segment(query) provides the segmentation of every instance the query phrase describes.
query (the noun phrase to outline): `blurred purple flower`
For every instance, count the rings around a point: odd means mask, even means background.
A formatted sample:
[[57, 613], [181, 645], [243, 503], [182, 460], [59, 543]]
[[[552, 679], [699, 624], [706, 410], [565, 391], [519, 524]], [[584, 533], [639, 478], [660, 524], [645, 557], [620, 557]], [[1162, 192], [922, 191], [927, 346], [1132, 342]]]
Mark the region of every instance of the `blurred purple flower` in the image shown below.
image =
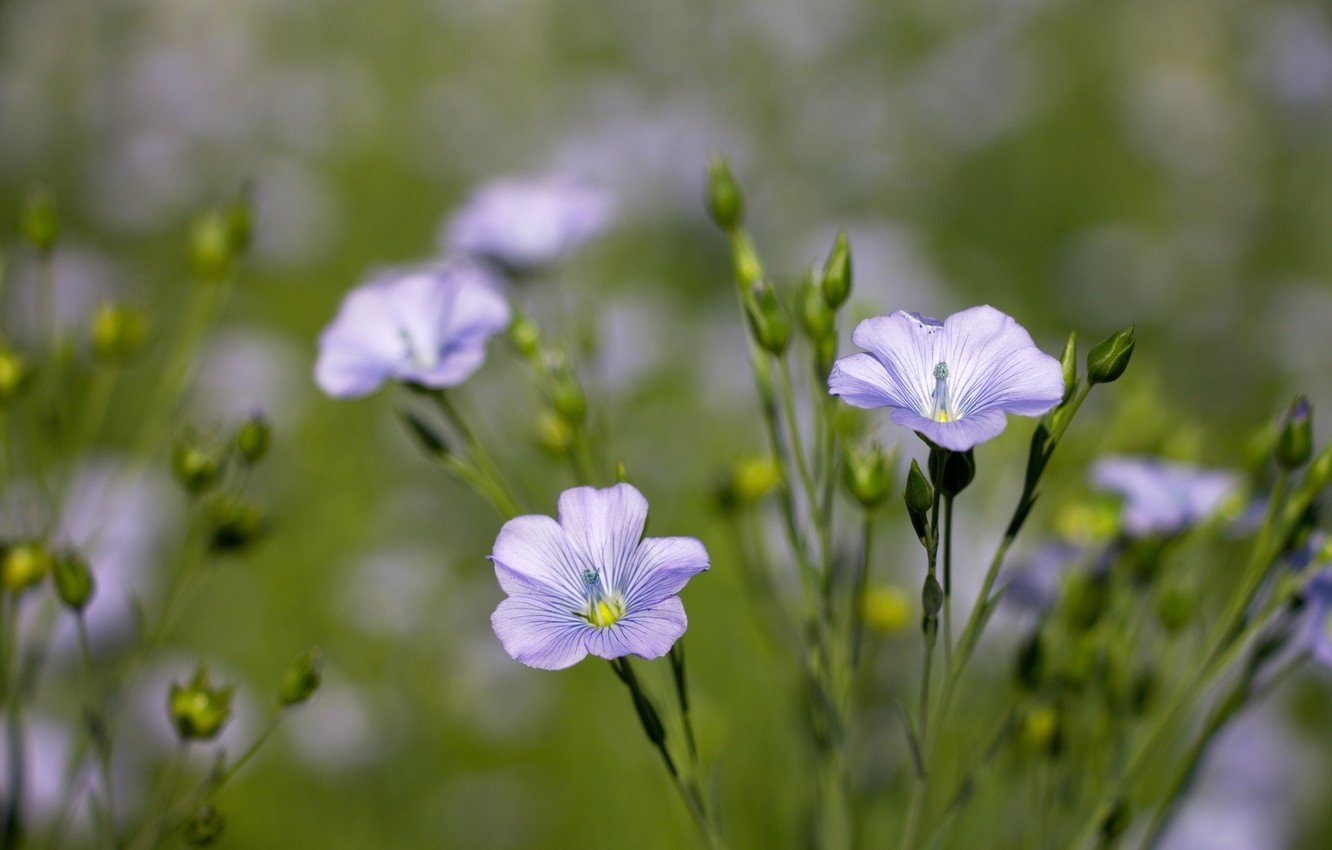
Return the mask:
[[678, 593], [693, 575], [709, 568], [709, 556], [700, 540], [688, 537], [642, 538], [649, 505], [637, 488], [622, 483], [606, 489], [579, 487], [564, 491], [558, 501], [558, 521], [542, 515], [520, 516], [502, 526], [491, 557], [501, 589], [508, 595], [491, 617], [494, 631], [507, 652], [519, 662], [541, 669], [566, 669], [590, 653], [607, 660], [630, 654], [652, 659], [665, 654], [686, 629], [687, 619]]
[[1013, 318], [989, 306], [977, 306], [952, 315], [943, 321], [903, 311], [862, 321], [851, 335], [854, 344], [870, 351], [841, 358], [835, 363], [828, 381], [830, 393], [859, 408], [891, 407], [892, 422], [912, 429], [942, 448], [962, 452], [1001, 433], [1006, 424], [1006, 413], [1038, 417], [1053, 408], [1063, 398], [1064, 386], [1060, 361], [1038, 350], [1029, 334]]
[[1314, 659], [1319, 663], [1332, 669], [1332, 569], [1324, 569], [1311, 580], [1306, 591], [1309, 609], [1309, 648]]
[[346, 296], [334, 321], [321, 333], [314, 379], [326, 394], [342, 399], [368, 395], [387, 380], [415, 383], [433, 388], [446, 388], [460, 384], [484, 363], [488, 339], [508, 326], [511, 311], [494, 278], [478, 265], [451, 263], [389, 275], [358, 287]]
[[1173, 533], [1181, 531], [1213, 515], [1240, 486], [1240, 476], [1229, 471], [1208, 469], [1141, 456], [1107, 456], [1096, 463], [1092, 470], [1092, 479], [1097, 488], [1124, 496], [1123, 529], [1131, 537]]
[[1009, 573], [1003, 598], [1005, 603], [1011, 603], [1024, 610], [1039, 613], [1049, 610], [1055, 603], [1064, 573], [1084, 556], [1086, 550], [1081, 546], [1062, 540], [1053, 540], [1043, 544], [1033, 552], [1025, 562], [1014, 567]]
[[512, 271], [525, 272], [552, 264], [606, 227], [614, 210], [614, 204], [607, 194], [589, 185], [562, 178], [544, 178], [532, 180], [505, 179], [488, 184], [475, 192], [464, 207], [446, 221], [441, 233], [441, 246], [445, 251], [488, 260]]

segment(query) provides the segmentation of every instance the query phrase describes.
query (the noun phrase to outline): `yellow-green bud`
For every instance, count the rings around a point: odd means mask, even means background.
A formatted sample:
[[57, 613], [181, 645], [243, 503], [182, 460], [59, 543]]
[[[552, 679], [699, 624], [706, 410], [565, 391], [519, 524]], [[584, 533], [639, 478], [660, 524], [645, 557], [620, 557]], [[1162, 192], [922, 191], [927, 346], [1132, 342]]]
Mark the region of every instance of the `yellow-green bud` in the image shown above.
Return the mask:
[[848, 240], [844, 232], [839, 232], [827, 258], [822, 273], [822, 293], [828, 307], [835, 311], [845, 303], [851, 291], [852, 275], [851, 257]]
[[764, 271], [756, 249], [748, 234], [743, 232], [735, 232], [731, 238], [735, 279], [741, 293], [747, 295], [753, 287], [763, 279]]
[[802, 328], [810, 340], [818, 342], [832, 335], [835, 330], [835, 314], [826, 302], [816, 279], [812, 274], [806, 276], [801, 285], [799, 296], [799, 315]]
[[509, 332], [509, 339], [515, 350], [523, 357], [528, 360], [537, 360], [540, 351], [541, 335], [539, 327], [534, 320], [524, 314], [517, 314], [510, 325]]
[[1067, 403], [1072, 396], [1077, 386], [1078, 381], [1077, 370], [1077, 338], [1076, 331], [1070, 333], [1061, 357], [1061, 365], [1063, 370], [1064, 390], [1063, 402]]
[[574, 427], [563, 417], [553, 410], [545, 409], [541, 413], [537, 423], [537, 442], [542, 449], [555, 456], [564, 456], [571, 450], [575, 437]]
[[194, 847], [205, 847], [213, 845], [225, 830], [225, 816], [214, 806], [209, 803], [198, 808], [192, 813], [183, 830], [183, 837], [187, 845]]
[[222, 472], [223, 456], [217, 449], [206, 444], [199, 434], [191, 430], [186, 432], [177, 442], [173, 455], [173, 471], [178, 482], [188, 492], [195, 495], [205, 492], [217, 484]]
[[24, 238], [35, 247], [44, 252], [50, 251], [54, 247], [59, 235], [59, 221], [52, 192], [41, 186], [32, 188], [25, 197], [20, 215], [20, 230]]
[[52, 575], [59, 597], [64, 604], [75, 611], [81, 611], [91, 599], [95, 588], [95, 583], [87, 561], [77, 552], [70, 550], [62, 553], [54, 559], [52, 566]]
[[781, 484], [783, 476], [780, 469], [769, 456], [757, 456], [742, 459], [736, 463], [732, 476], [732, 489], [736, 498], [741, 504], [748, 505], [755, 503]]
[[98, 306], [91, 321], [90, 330], [93, 354], [98, 360], [108, 363], [119, 364], [128, 361], [142, 349], [147, 339], [149, 328], [149, 318], [146, 312], [136, 307], [124, 304], [104, 303]]
[[742, 192], [726, 160], [721, 157], [715, 157], [710, 160], [708, 167], [708, 196], [709, 210], [714, 221], [723, 231], [732, 232], [743, 223], [744, 205]]
[[935, 575], [928, 574], [922, 589], [922, 605], [926, 619], [935, 618], [942, 607], [943, 601], [943, 590]]
[[909, 625], [912, 611], [911, 601], [907, 592], [896, 586], [883, 585], [867, 587], [862, 597], [860, 608], [862, 618], [866, 626], [877, 632], [888, 634], [902, 631]]
[[1033, 707], [1025, 713], [1021, 727], [1021, 744], [1031, 752], [1050, 754], [1057, 749], [1059, 738], [1059, 715], [1051, 705], [1041, 704]]
[[28, 385], [32, 374], [32, 370], [24, 358], [16, 352], [11, 350], [0, 348], [0, 407], [7, 405], [21, 395]]
[[279, 700], [282, 706], [292, 706], [305, 702], [316, 692], [322, 682], [322, 658], [318, 651], [313, 650], [296, 658], [286, 671], [279, 693]]
[[17, 592], [33, 586], [43, 580], [53, 567], [54, 558], [47, 548], [39, 542], [29, 542], [12, 545], [3, 551], [3, 560], [0, 564], [0, 577], [6, 590]]
[[1287, 414], [1273, 454], [1279, 467], [1288, 471], [1293, 471], [1308, 461], [1312, 454], [1313, 445], [1310, 403], [1305, 395], [1300, 395], [1295, 398]]
[[261, 413], [255, 413], [237, 430], [234, 441], [236, 450], [247, 465], [253, 465], [262, 459], [268, 452], [271, 442], [271, 428]]
[[579, 426], [586, 417], [586, 397], [583, 389], [567, 360], [562, 356], [551, 357], [547, 376], [549, 396], [552, 406], [570, 425]]
[[230, 718], [232, 697], [234, 690], [233, 686], [217, 687], [212, 684], [206, 667], [200, 666], [189, 684], [172, 683], [168, 697], [168, 712], [180, 738], [185, 741], [214, 739]]
[[1088, 380], [1093, 384], [1114, 382], [1123, 374], [1132, 356], [1135, 344], [1134, 327], [1130, 326], [1105, 339], [1090, 351], [1087, 358]]
[[776, 356], [782, 356], [789, 342], [789, 330], [784, 308], [773, 287], [759, 281], [750, 289], [750, 295], [745, 301], [746, 313], [755, 339], [763, 349]]
[[844, 484], [853, 497], [865, 508], [873, 508], [885, 499], [891, 486], [892, 473], [890, 456], [875, 446], [871, 446], [863, 452], [847, 451], [843, 464]]
[[[200, 216], [193, 224], [190, 243], [192, 269], [199, 280], [207, 282], [221, 281], [230, 276], [233, 263], [241, 251], [237, 241], [241, 233], [237, 225], [237, 219], [229, 209], [213, 209]], [[248, 229], [244, 235], [248, 241]]]

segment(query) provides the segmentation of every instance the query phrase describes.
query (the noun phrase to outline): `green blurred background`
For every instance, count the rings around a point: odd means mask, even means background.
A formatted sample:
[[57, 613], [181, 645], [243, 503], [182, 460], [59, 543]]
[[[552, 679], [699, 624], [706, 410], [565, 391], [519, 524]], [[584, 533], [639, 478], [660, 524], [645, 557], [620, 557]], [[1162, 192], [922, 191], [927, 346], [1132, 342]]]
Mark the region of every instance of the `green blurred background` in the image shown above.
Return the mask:
[[[230, 817], [225, 847], [673, 848], [689, 845], [688, 824], [609, 669], [591, 662], [559, 675], [526, 669], [504, 656], [488, 626], [500, 593], [484, 559], [499, 523], [480, 501], [424, 462], [397, 427], [395, 392], [348, 404], [320, 397], [309, 377], [318, 333], [346, 291], [374, 268], [434, 257], [438, 223], [476, 187], [500, 175], [570, 174], [605, 185], [620, 205], [615, 226], [557, 274], [519, 297], [559, 332], [594, 331], [589, 380], [606, 462], [623, 459], [653, 505], [652, 532], [702, 536], [715, 565], [684, 592], [704, 748], [716, 762], [735, 847], [802, 847], [805, 754], [785, 663], [755, 630], [710, 493], [732, 459], [762, 447], [724, 243], [705, 219], [701, 176], [709, 153], [727, 152], [749, 193], [752, 225], [769, 266], [790, 279], [822, 256], [839, 226], [852, 237], [857, 317], [903, 308], [939, 315], [979, 302], [1014, 313], [1051, 352], [1074, 327], [1088, 340], [1136, 322], [1139, 342], [1130, 379], [1093, 399], [1056, 469], [1049, 505], [1085, 494], [1081, 463], [1098, 449], [1157, 451], [1218, 466], [1239, 465], [1247, 439], [1299, 388], [1332, 412], [1332, 11], [1326, 3], [1193, 0], [733, 0], [728, 3], [560, 0], [231, 0], [1, 0], [0, 42], [0, 215], [10, 235], [22, 192], [38, 181], [55, 190], [66, 231], [56, 258], [62, 315], [73, 321], [108, 294], [143, 302], [169, 327], [190, 286], [184, 248], [191, 216], [254, 180], [257, 242], [200, 370], [193, 420], [231, 422], [260, 406], [277, 425], [273, 465], [257, 482], [274, 511], [275, 531], [253, 558], [226, 567], [191, 613], [175, 648], [185, 665], [202, 654], [257, 694], [310, 644], [327, 654], [327, 686], [221, 800]], [[1286, 750], [1261, 835], [1274, 846], [1326, 847], [1327, 679], [1296, 682], [1263, 728]], [[465, 396], [499, 456], [523, 469], [547, 510], [568, 477], [534, 448], [536, 395], [500, 344]], [[1017, 425], [985, 452], [960, 550], [981, 559], [1016, 491], [1026, 429]], [[895, 789], [906, 764], [888, 708], [862, 718], [877, 784]], [[908, 531], [893, 517], [875, 579], [915, 585], [920, 566]], [[915, 635], [882, 637], [874, 656], [884, 693], [911, 679]], [[109, 443], [134, 423], [133, 399], [121, 399]], [[868, 811], [869, 835], [885, 835], [894, 815]], [[33, 270], [14, 250], [11, 291]], [[885, 425], [884, 436], [914, 453], [917, 445]]]

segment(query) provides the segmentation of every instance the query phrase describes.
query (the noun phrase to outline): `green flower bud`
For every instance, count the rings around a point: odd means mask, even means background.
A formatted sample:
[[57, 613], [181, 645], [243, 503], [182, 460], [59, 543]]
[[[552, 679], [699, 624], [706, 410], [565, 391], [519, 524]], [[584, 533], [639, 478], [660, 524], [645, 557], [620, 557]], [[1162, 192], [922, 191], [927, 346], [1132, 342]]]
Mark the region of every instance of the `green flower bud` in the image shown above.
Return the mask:
[[776, 356], [782, 356], [789, 342], [789, 330], [784, 309], [773, 287], [761, 282], [751, 287], [750, 296], [745, 302], [746, 311], [755, 339], [763, 349]]
[[322, 658], [318, 651], [311, 650], [295, 659], [286, 672], [279, 693], [279, 701], [284, 707], [293, 706], [307, 701], [318, 689], [322, 680]]
[[537, 443], [545, 451], [556, 456], [564, 456], [571, 450], [575, 437], [575, 429], [564, 417], [552, 410], [546, 409], [541, 412], [537, 422]]
[[195, 275], [202, 281], [214, 282], [222, 280], [229, 276], [233, 261], [231, 227], [227, 216], [219, 210], [212, 210], [197, 218], [193, 225], [190, 238], [191, 266]]
[[975, 472], [974, 452], [970, 450], [963, 452], [941, 452], [937, 450], [930, 453], [931, 471], [942, 495], [949, 497], [954, 497], [961, 493], [974, 480]]
[[1076, 331], [1070, 333], [1061, 357], [1061, 365], [1063, 369], [1063, 375], [1065, 391], [1062, 403], [1068, 403], [1076, 389], [1078, 381], [1077, 370], [1077, 350]]
[[43, 252], [48, 252], [54, 247], [59, 235], [59, 221], [52, 192], [41, 186], [32, 188], [25, 197], [21, 211], [19, 225], [22, 236], [31, 244]]
[[1024, 713], [1020, 729], [1020, 741], [1024, 748], [1033, 753], [1052, 755], [1058, 751], [1060, 740], [1060, 721], [1057, 709], [1047, 704], [1037, 704]]
[[828, 307], [834, 311], [840, 308], [847, 300], [851, 291], [852, 275], [851, 257], [848, 240], [844, 232], [839, 232], [827, 258], [822, 273], [822, 295]]
[[177, 442], [173, 456], [173, 471], [178, 482], [189, 494], [198, 495], [210, 489], [217, 484], [220, 478], [224, 459], [222, 453], [212, 446], [208, 445], [197, 432], [188, 429]]
[[260, 461], [268, 452], [271, 442], [271, 428], [261, 413], [255, 413], [237, 430], [234, 440], [236, 450], [247, 465], [252, 465]]
[[1018, 653], [1016, 669], [1016, 678], [1020, 687], [1025, 691], [1032, 692], [1037, 691], [1043, 682], [1044, 670], [1044, 652], [1040, 632], [1033, 632]]
[[208, 518], [210, 527], [209, 542], [210, 550], [217, 553], [228, 553], [241, 551], [249, 546], [267, 531], [267, 521], [259, 508], [232, 497], [225, 497], [215, 501], [210, 505]]
[[510, 325], [509, 332], [509, 339], [515, 350], [524, 358], [530, 361], [535, 361], [539, 356], [541, 341], [541, 335], [539, 327], [534, 320], [522, 314], [517, 314]]
[[805, 277], [800, 286], [799, 298], [799, 318], [802, 329], [810, 340], [818, 342], [832, 335], [835, 330], [835, 315], [825, 301], [818, 283], [811, 273]]
[[9, 546], [3, 551], [3, 559], [0, 563], [0, 580], [6, 590], [18, 592], [33, 586], [43, 580], [53, 567], [54, 558], [47, 548], [40, 542], [28, 542]]
[[1109, 337], [1094, 347], [1087, 356], [1088, 380], [1093, 384], [1114, 382], [1123, 374], [1130, 360], [1135, 346], [1134, 327], [1131, 326]]
[[926, 578], [922, 591], [922, 606], [926, 618], [935, 618], [943, 606], [943, 590], [935, 575], [929, 574]]
[[583, 389], [566, 358], [560, 355], [552, 358], [548, 368], [548, 392], [552, 406], [570, 425], [578, 426], [586, 419], [586, 397]]
[[730, 490], [738, 502], [743, 505], [752, 505], [782, 484], [782, 472], [769, 456], [757, 456], [742, 459], [736, 464], [732, 473], [732, 480]]
[[923, 541], [927, 535], [927, 521], [928, 515], [933, 506], [933, 489], [916, 461], [913, 459], [908, 473], [906, 486], [903, 494], [908, 513], [918, 537]]
[[1301, 395], [1295, 398], [1285, 418], [1283, 426], [1274, 451], [1275, 460], [1282, 469], [1293, 471], [1308, 461], [1312, 454], [1313, 446], [1312, 439], [1311, 409], [1307, 396]]
[[187, 845], [194, 847], [205, 847], [213, 845], [224, 831], [226, 822], [225, 817], [215, 806], [208, 804], [195, 809], [184, 826], [183, 837]]
[[632, 483], [632, 481], [626, 463], [622, 460], [616, 462], [615, 475], [617, 483]]
[[167, 704], [169, 715], [182, 741], [210, 740], [217, 736], [231, 716], [231, 704], [234, 690], [232, 686], [216, 687], [211, 683], [207, 668], [201, 665], [197, 670], [192, 680], [187, 684], [173, 682], [170, 688]]
[[78, 553], [70, 549], [62, 553], [52, 561], [52, 574], [58, 595], [63, 603], [74, 611], [81, 611], [91, 599], [95, 588], [95, 583], [87, 561]]
[[874, 445], [863, 451], [854, 451], [848, 450], [844, 458], [843, 468], [844, 484], [853, 497], [865, 508], [873, 508], [884, 501], [891, 486], [892, 473], [891, 466], [891, 456]]
[[721, 230], [732, 232], [743, 223], [744, 203], [742, 192], [726, 160], [721, 157], [713, 157], [708, 164], [708, 199], [710, 215]]
[[24, 358], [16, 352], [0, 347], [0, 407], [4, 407], [20, 396], [25, 391], [29, 384], [32, 376], [32, 370]]
[[147, 339], [150, 324], [148, 314], [139, 308], [125, 304], [103, 303], [97, 307], [90, 324], [90, 334], [93, 354], [100, 361], [111, 364], [122, 364], [133, 358], [143, 347]]
[[763, 279], [764, 273], [762, 264], [758, 257], [756, 249], [750, 237], [745, 232], [735, 232], [731, 238], [735, 280], [742, 294], [746, 294]]
[[867, 587], [860, 601], [860, 611], [863, 622], [869, 628], [879, 633], [888, 634], [900, 632], [909, 625], [912, 607], [909, 594], [899, 587], [888, 585], [877, 585]]
[[1107, 589], [1104, 577], [1081, 574], [1073, 574], [1068, 578], [1064, 593], [1064, 602], [1070, 626], [1074, 631], [1085, 632], [1097, 623], [1105, 611]]

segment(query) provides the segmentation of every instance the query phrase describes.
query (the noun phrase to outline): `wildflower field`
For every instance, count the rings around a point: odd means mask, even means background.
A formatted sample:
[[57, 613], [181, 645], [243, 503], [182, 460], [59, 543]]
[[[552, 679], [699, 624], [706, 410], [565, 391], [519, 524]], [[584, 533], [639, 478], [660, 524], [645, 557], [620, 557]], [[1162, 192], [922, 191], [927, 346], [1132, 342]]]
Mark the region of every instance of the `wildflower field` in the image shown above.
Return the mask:
[[289, 0], [0, 0], [0, 850], [66, 848], [823, 850], [1321, 850], [1332, 846], [1332, 537], [1332, 10], [1314, 1], [682, 0], [398, 0], [380, 5]]

